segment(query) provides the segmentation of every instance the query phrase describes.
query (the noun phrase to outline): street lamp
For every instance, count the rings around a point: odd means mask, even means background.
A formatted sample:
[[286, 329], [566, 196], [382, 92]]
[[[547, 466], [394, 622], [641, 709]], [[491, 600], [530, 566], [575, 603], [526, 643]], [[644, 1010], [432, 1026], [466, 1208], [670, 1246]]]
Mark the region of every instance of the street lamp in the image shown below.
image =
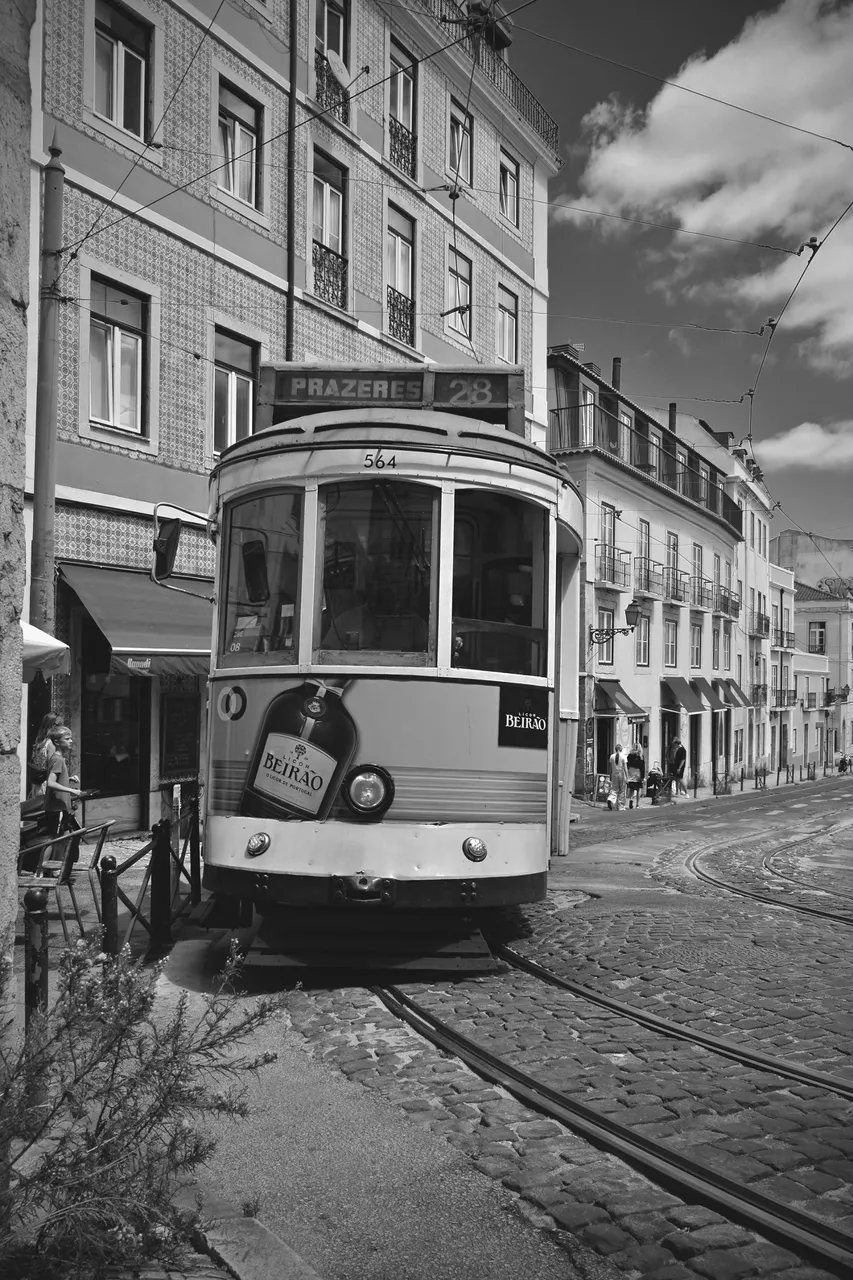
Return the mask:
[[625, 609], [625, 615], [627, 626], [620, 628], [594, 628], [590, 626], [590, 645], [599, 645], [607, 643], [617, 634], [628, 635], [632, 633], [637, 626], [641, 613], [642, 603], [634, 598]]

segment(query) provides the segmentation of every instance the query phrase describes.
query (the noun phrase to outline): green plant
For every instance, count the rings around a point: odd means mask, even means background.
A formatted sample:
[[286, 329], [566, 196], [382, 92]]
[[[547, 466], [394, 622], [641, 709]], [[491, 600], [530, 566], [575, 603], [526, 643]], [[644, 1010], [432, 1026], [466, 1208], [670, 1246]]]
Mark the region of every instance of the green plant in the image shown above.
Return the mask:
[[215, 1145], [199, 1126], [210, 1115], [241, 1117], [247, 1114], [242, 1078], [275, 1057], [243, 1051], [244, 1042], [281, 1007], [278, 999], [262, 999], [235, 1013], [233, 989], [239, 962], [234, 947], [215, 991], [202, 997], [202, 1011], [192, 1016], [186, 992], [167, 1010], [155, 1001], [162, 966], [142, 967], [125, 953], [114, 959], [98, 952], [97, 946], [83, 941], [61, 956], [57, 996], [49, 1016], [34, 1019], [25, 1035], [6, 1029], [4, 1047], [0, 1047], [0, 1161], [8, 1153], [0, 1192], [0, 1272], [6, 1280], [50, 1280], [61, 1275], [88, 1280], [118, 1262], [138, 1265], [152, 1258], [172, 1259], [194, 1224], [193, 1215], [180, 1213], [171, 1202], [179, 1180], [206, 1159]]

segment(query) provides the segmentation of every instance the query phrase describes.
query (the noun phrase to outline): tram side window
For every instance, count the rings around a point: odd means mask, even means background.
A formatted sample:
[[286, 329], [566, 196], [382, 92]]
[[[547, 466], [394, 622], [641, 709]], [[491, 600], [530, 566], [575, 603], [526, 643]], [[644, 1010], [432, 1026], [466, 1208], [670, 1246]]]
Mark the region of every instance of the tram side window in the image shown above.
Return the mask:
[[297, 646], [298, 582], [302, 516], [301, 494], [278, 491], [235, 503], [230, 509], [227, 578], [221, 660], [223, 665], [245, 665], [255, 663], [295, 663]]
[[547, 532], [545, 511], [533, 504], [502, 493], [457, 490], [454, 527], [453, 596], [453, 666], [543, 677], [547, 672]]
[[435, 661], [434, 612], [436, 555], [433, 546], [436, 492], [428, 487], [385, 479], [363, 483], [327, 485], [320, 493], [324, 521], [322, 587], [317, 603], [316, 644], [319, 648], [318, 660], [349, 661], [359, 663], [426, 665]]

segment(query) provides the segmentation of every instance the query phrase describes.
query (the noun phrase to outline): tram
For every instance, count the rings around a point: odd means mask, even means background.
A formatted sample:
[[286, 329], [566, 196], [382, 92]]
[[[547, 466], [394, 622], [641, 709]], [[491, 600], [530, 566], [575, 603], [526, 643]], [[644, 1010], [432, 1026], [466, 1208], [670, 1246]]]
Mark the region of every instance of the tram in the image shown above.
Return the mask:
[[570, 478], [545, 452], [524, 440], [524, 371], [511, 367], [386, 366], [375, 368], [287, 364], [262, 368], [256, 432], [224, 451], [211, 474], [210, 524], [218, 543], [204, 832], [204, 886], [220, 898], [250, 902], [261, 916], [282, 907], [377, 913], [456, 912], [503, 907], [544, 898], [549, 856], [566, 851], [577, 731], [578, 611], [582, 518], [580, 497]]

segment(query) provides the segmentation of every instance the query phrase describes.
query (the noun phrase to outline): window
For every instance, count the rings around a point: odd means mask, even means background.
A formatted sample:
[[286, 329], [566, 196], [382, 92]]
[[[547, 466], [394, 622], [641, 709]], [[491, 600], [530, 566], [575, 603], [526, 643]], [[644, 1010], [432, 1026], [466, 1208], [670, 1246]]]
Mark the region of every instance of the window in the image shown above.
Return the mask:
[[217, 174], [217, 185], [229, 194], [254, 207], [259, 206], [258, 159], [258, 147], [261, 130], [261, 109], [224, 82], [220, 80], [219, 93], [219, 168]]
[[649, 652], [650, 619], [647, 615], [640, 615], [635, 632], [635, 661], [638, 666], [648, 666], [650, 661]]
[[700, 668], [702, 664], [702, 628], [701, 624], [692, 623], [691, 628], [691, 668]]
[[809, 728], [807, 724], [803, 724], [803, 755], [804, 761], [808, 761], [808, 754]]
[[392, 163], [410, 177], [415, 179], [417, 158], [414, 114], [415, 108], [415, 68], [412, 57], [392, 42], [390, 61], [389, 102], [389, 156]]
[[731, 592], [732, 582], [732, 566], [731, 562], [727, 560], [724, 567], [724, 584], [727, 591]]
[[498, 358], [511, 364], [516, 364], [518, 357], [517, 340], [518, 318], [518, 297], [503, 286], [498, 285], [498, 332], [497, 336]]
[[607, 503], [602, 503], [600, 511], [600, 540], [603, 546], [612, 550], [615, 545], [615, 535], [616, 509], [611, 505]]
[[500, 213], [516, 227], [519, 223], [519, 164], [506, 152], [501, 147], [500, 154], [499, 187], [499, 203]]
[[414, 346], [414, 302], [413, 298], [414, 238], [414, 221], [394, 206], [389, 204], [386, 249], [386, 263], [388, 306], [388, 330], [394, 337], [410, 346]]
[[581, 405], [580, 409], [581, 427], [581, 445], [592, 445], [594, 437], [595, 393], [591, 387], [581, 385]]
[[797, 750], [797, 728], [795, 725], [792, 729], [792, 749], [795, 754]]
[[471, 305], [472, 261], [450, 246], [448, 256], [447, 324], [449, 328], [467, 339], [471, 341]]
[[783, 608], [783, 628], [787, 633], [790, 629], [790, 608]]
[[723, 631], [723, 669], [727, 671], [731, 671], [731, 644], [732, 636], [730, 624], [726, 624]]
[[302, 513], [302, 494], [282, 491], [237, 502], [229, 509], [227, 525], [228, 574], [225, 607], [222, 611], [221, 660], [224, 665], [297, 662], [297, 652], [298, 578]]
[[[598, 646], [599, 663], [612, 666], [614, 659], [614, 642], [612, 634], [608, 639]], [[598, 629], [612, 630], [614, 626], [614, 610], [599, 607], [598, 612]]]
[[638, 549], [640, 557], [647, 561], [650, 559], [650, 545], [651, 541], [650, 532], [650, 522], [644, 519], [640, 519], [638, 526]]
[[314, 293], [335, 305], [345, 309], [347, 300], [347, 263], [344, 251], [345, 183], [344, 170], [321, 152], [315, 151], [314, 156], [313, 197], [313, 247]]
[[437, 578], [433, 534], [438, 497], [434, 488], [407, 482], [378, 480], [322, 486], [320, 495], [324, 534], [323, 578], [316, 605], [315, 644], [320, 650], [346, 654], [345, 662], [371, 661], [358, 653], [383, 654], [382, 660], [421, 666], [435, 660], [434, 603]]
[[694, 543], [692, 550], [693, 576], [699, 578], [703, 578], [703, 549], [701, 545]]
[[775, 700], [775, 695], [778, 687], [779, 665], [773, 664], [771, 668], [771, 690], [774, 695], [774, 702]]
[[659, 478], [661, 461], [661, 437], [651, 432], [650, 431], [648, 441], [648, 473], [655, 478]]
[[779, 605], [773, 604], [771, 608], [771, 625], [773, 633], [773, 642], [776, 643], [777, 638], [776, 634], [779, 628]]
[[679, 450], [676, 455], [677, 459], [677, 488], [679, 493], [687, 494], [688, 490], [688, 458], [687, 453]]
[[146, 299], [128, 290], [120, 288], [92, 274], [90, 288], [90, 395], [89, 414], [92, 421], [140, 435], [145, 431], [143, 396], [148, 316], [148, 304]]
[[666, 546], [667, 568], [677, 571], [678, 565], [678, 535], [671, 532], [667, 532], [666, 537]]
[[710, 488], [709, 489], [710, 474], [709, 469], [705, 466], [699, 465], [700, 485], [700, 501], [707, 503], [709, 498]]
[[664, 623], [664, 666], [671, 668], [677, 666], [677, 621], [665, 618]]
[[808, 644], [808, 652], [815, 654], [826, 654], [826, 624], [822, 621], [809, 623]]
[[755, 547], [755, 516], [754, 512], [750, 512], [750, 546]]
[[744, 754], [744, 729], [736, 729], [734, 736], [734, 764], [740, 764], [743, 762]]
[[455, 180], [463, 182], [469, 187], [472, 183], [472, 141], [473, 123], [471, 114], [454, 99], [451, 99], [450, 118], [450, 148], [449, 169]]
[[720, 637], [721, 635], [719, 626], [712, 629], [712, 668], [719, 671], [720, 665]]
[[147, 104], [150, 57], [150, 29], [121, 6], [102, 0], [96, 0], [95, 15], [95, 82], [94, 109], [98, 115], [138, 138], [145, 137], [148, 129]]
[[257, 367], [257, 346], [218, 328], [215, 333], [214, 374], [214, 452], [218, 453], [252, 433], [254, 417], [254, 397], [253, 390]]
[[343, 0], [316, 0], [315, 37], [315, 51], [324, 56], [330, 51], [338, 55], [345, 64], [347, 60], [347, 7]]
[[452, 666], [457, 667], [544, 677], [547, 671], [547, 590], [548, 534], [545, 510], [506, 493], [477, 490], [457, 490], [455, 500], [452, 606]]
[[739, 653], [736, 660], [737, 678], [737, 684], [741, 689], [743, 686], [743, 655]]

